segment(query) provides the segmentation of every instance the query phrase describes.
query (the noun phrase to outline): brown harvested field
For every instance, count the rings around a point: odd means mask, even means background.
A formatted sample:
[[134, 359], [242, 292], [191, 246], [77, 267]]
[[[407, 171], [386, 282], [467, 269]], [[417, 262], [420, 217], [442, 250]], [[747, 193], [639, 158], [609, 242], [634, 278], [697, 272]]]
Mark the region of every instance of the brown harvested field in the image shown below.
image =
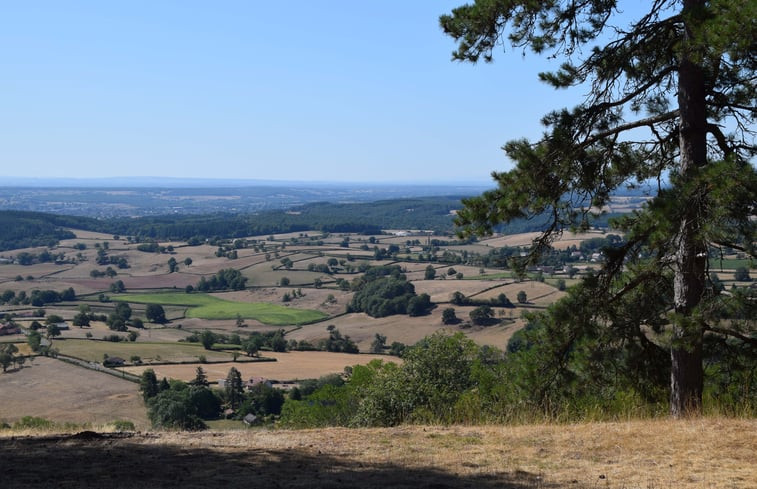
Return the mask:
[[67, 229], [74, 233], [76, 237], [75, 239], [61, 241], [61, 244], [67, 244], [70, 246], [73, 244], [82, 240], [112, 241], [114, 241], [113, 236], [108, 234], [89, 231], [82, 230], [78, 229]]
[[[137, 331], [140, 335], [137, 339], [137, 343], [146, 342], [175, 342], [190, 335], [192, 331], [185, 331], [181, 329], [160, 326], [148, 323], [147, 328], [141, 329], [131, 329]], [[115, 334], [126, 337], [127, 333], [121, 333], [111, 330], [104, 322], [96, 321], [92, 321], [89, 327], [80, 328], [72, 325], [69, 330], [63, 330], [59, 338], [68, 339], [83, 339], [87, 338], [87, 333], [91, 334], [93, 338], [100, 339], [104, 336], [108, 336]], [[68, 318], [72, 314], [71, 310], [65, 311], [57, 311], [53, 309], [48, 309], [48, 312], [55, 314], [61, 314], [64, 318]], [[22, 327], [28, 327], [33, 320], [26, 320], [18, 321]], [[143, 314], [135, 314], [135, 316], [143, 316]], [[26, 341], [25, 335], [22, 340]], [[57, 343], [59, 339], [53, 340]]]
[[[481, 241], [484, 245], [497, 248], [505, 246], [530, 246], [535, 238], [537, 238], [542, 233], [536, 232], [522, 233], [514, 235], [499, 236]], [[607, 234], [600, 231], [590, 231], [585, 233], [576, 233], [566, 232], [552, 245], [558, 249], [565, 249], [572, 245], [579, 246], [581, 241], [592, 238], [605, 236]]]
[[266, 242], [267, 245], [272, 243], [268, 239], [271, 235], [275, 241], [288, 241], [292, 238], [299, 238], [301, 234], [313, 237], [321, 236], [323, 234], [322, 231], [314, 230], [308, 231], [296, 232], [268, 235], [263, 235], [251, 236], [246, 239], [256, 240]]
[[[448, 302], [452, 294], [457, 291], [465, 295], [466, 297], [476, 295], [487, 289], [501, 285], [505, 285], [512, 282], [512, 280], [459, 280], [453, 279], [437, 280], [420, 280], [412, 281], [417, 294], [426, 293], [431, 297], [432, 302]], [[498, 292], [492, 296], [497, 296]]]
[[[276, 304], [283, 304], [281, 300], [284, 293], [300, 289], [304, 297], [298, 297], [287, 304], [293, 307], [320, 311], [329, 315], [338, 314], [344, 312], [346, 306], [351, 300], [353, 293], [332, 289], [301, 288], [294, 286], [275, 288], [270, 287], [215, 294], [214, 295], [225, 300], [254, 303], [255, 302], [266, 302]], [[329, 294], [334, 296], [336, 303], [325, 304]]]
[[67, 280], [74, 288], [78, 293], [88, 293], [88, 291], [103, 291], [107, 292], [110, 286], [115, 280], [122, 280], [127, 290], [136, 289], [155, 289], [176, 288], [183, 289], [188, 285], [196, 285], [199, 280], [199, 276], [180, 272], [179, 273], [138, 276], [131, 276], [120, 273], [115, 278], [107, 278], [107, 277], [96, 279], [87, 278]]
[[148, 426], [144, 405], [137, 384], [103, 373], [79, 367], [54, 359], [43, 357], [38, 357], [19, 370], [0, 373], [0, 390], [2, 397], [0, 404], [0, 420], [11, 423], [25, 416], [38, 416], [57, 422], [104, 424], [118, 419], [131, 421], [142, 430]]
[[[361, 351], [368, 351], [376, 333], [384, 334], [387, 338], [387, 346], [396, 341], [407, 344], [413, 344], [440, 329], [447, 329], [457, 331], [457, 327], [447, 328], [441, 322], [442, 308], [436, 307], [429, 316], [413, 317], [402, 315], [397, 315], [380, 318], [373, 318], [363, 313], [346, 314], [321, 323], [305, 326], [288, 334], [286, 339], [304, 340], [315, 342], [319, 339], [328, 337], [327, 325], [332, 324], [344, 335], [348, 335], [358, 346]], [[458, 318], [462, 314], [458, 312]]]
[[538, 305], [546, 305], [554, 302], [565, 295], [566, 293], [560, 291], [556, 288], [546, 283], [531, 280], [518, 283], [509, 282], [504, 284], [500, 287], [494, 288], [475, 296], [476, 299], [491, 299], [503, 293], [514, 303], [516, 303], [517, 293], [522, 290], [527, 293], [528, 302]]
[[42, 264], [36, 264], [32, 266], [27, 266], [11, 264], [5, 264], [0, 267], [0, 284], [5, 286], [14, 290], [29, 290], [40, 287], [25, 280], [16, 282], [15, 279], [19, 275], [25, 279], [30, 275], [37, 279], [43, 278], [62, 271], [72, 268], [72, 265], [57, 265], [53, 263], [44, 263]]
[[[245, 326], [237, 329], [236, 320], [232, 319], [228, 320], [209, 320], [197, 318], [184, 318], [179, 321], [176, 321], [177, 325], [181, 325], [180, 331], [185, 330], [189, 332], [207, 330], [224, 333], [224, 334], [235, 333], [242, 335], [253, 331], [262, 332], [274, 332], [280, 330], [283, 326], [276, 326], [266, 325], [251, 319], [244, 319]], [[283, 328], [288, 330], [292, 326]]]
[[[525, 321], [520, 318], [520, 310], [508, 309], [504, 314], [513, 314], [513, 319], [505, 324], [500, 324], [492, 326], [480, 327], [475, 327], [461, 330], [465, 335], [476, 343], [481, 346], [486, 345], [493, 346], [502, 350], [506, 349], [509, 340], [513, 334], [525, 326]], [[466, 319], [468, 318], [467, 314], [462, 311], [457, 311], [457, 316]]]
[[[220, 258], [214, 256], [203, 261], [195, 262], [193, 257], [193, 263], [189, 267], [183, 266], [182, 261], [177, 257], [179, 263], [180, 271], [193, 274], [198, 275], [197, 280], [199, 280], [199, 275], [212, 275], [225, 268], [233, 268], [241, 271], [247, 268], [266, 262], [265, 258], [265, 254], [253, 254], [249, 256], [244, 256], [241, 252], [239, 258], [232, 260], [224, 257]], [[267, 263], [274, 263], [272, 261]]]
[[195, 377], [197, 366], [201, 366], [206, 373], [210, 381], [226, 378], [231, 367], [237, 368], [245, 379], [254, 376], [283, 381], [317, 378], [329, 374], [343, 372], [345, 367], [355, 365], [364, 365], [375, 359], [381, 359], [386, 361], [401, 362], [397, 357], [381, 355], [336, 353], [316, 351], [306, 352], [295, 351], [286, 353], [268, 352], [262, 352], [262, 356], [266, 358], [275, 358], [276, 362], [235, 362], [200, 364], [172, 365], [162, 365], [131, 367], [124, 367], [123, 370], [139, 375], [147, 368], [151, 368], [155, 371], [157, 376], [189, 381]]
[[282, 266], [282, 270], [273, 270], [271, 266], [277, 266], [281, 263], [277, 261], [271, 261], [252, 266], [241, 271], [243, 275], [248, 278], [248, 285], [269, 287], [277, 285], [282, 277], [286, 277], [290, 279], [291, 286], [295, 287], [299, 285], [312, 284], [316, 278], [328, 279], [328, 276], [321, 273], [312, 272], [297, 270], [285, 270]]
[[3, 486], [12, 489], [47, 487], [114, 487], [118, 488], [179, 487], [187, 489], [269, 487], [310, 488], [414, 489], [418, 488], [543, 489], [563, 488], [645, 489], [757, 489], [757, 466], [753, 460], [757, 449], [757, 420], [703, 418], [681, 421], [664, 420], [562, 425], [489, 426], [405, 426], [373, 429], [255, 430], [191, 433], [97, 434], [20, 436], [16, 433], [0, 431], [0, 458], [5, 464]]

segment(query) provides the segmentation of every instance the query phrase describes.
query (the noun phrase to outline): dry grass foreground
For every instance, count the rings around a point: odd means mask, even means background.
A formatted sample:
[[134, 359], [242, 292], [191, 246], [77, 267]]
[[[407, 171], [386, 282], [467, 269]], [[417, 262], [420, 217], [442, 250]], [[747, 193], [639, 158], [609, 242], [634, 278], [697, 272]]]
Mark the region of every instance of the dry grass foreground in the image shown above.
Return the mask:
[[662, 420], [564, 425], [453, 427], [406, 426], [386, 429], [333, 429], [293, 431], [262, 430], [196, 433], [100, 434], [87, 431], [72, 435], [27, 435], [0, 430], [0, 474], [5, 488], [57, 487], [106, 487], [110, 488], [161, 487], [204, 488], [210, 487], [375, 488], [583, 488], [757, 488], [757, 420], [705, 418], [681, 421]]

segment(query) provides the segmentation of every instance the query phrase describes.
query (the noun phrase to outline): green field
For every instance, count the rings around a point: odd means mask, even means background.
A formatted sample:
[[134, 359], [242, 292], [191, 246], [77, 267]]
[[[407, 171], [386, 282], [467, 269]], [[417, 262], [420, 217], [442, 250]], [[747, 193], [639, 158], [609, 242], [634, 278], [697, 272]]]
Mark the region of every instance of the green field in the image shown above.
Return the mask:
[[752, 264], [750, 260], [746, 259], [725, 258], [725, 259], [714, 258], [710, 258], [709, 261], [710, 267], [710, 271], [715, 272], [721, 270], [734, 270], [739, 267], [744, 267], [750, 269]]
[[197, 361], [200, 356], [204, 356], [209, 361], [232, 361], [232, 355], [226, 352], [206, 350], [199, 343], [168, 343], [116, 342], [69, 339], [53, 341], [53, 346], [59, 350], [61, 354], [67, 355], [89, 361], [102, 362], [104, 353], [110, 356], [117, 356], [129, 360], [132, 355], [140, 356], [143, 362], [147, 363], [154, 362], [184, 362]]
[[185, 306], [189, 308], [186, 314], [189, 318], [210, 319], [234, 319], [238, 317], [257, 320], [265, 324], [274, 325], [289, 325], [305, 323], [325, 318], [327, 316], [319, 311], [299, 309], [266, 303], [248, 303], [229, 301], [206, 294], [163, 293], [155, 294], [121, 294], [113, 296], [113, 300], [136, 303]]

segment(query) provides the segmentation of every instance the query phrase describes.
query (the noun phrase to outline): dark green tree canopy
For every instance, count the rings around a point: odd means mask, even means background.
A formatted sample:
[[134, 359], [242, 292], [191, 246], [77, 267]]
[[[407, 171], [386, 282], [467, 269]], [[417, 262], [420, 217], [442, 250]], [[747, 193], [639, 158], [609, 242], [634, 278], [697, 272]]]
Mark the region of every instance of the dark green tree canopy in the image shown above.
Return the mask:
[[636, 4], [614, 0], [582, 1], [481, 0], [458, 8], [440, 18], [442, 29], [459, 43], [452, 59], [471, 62], [493, 61], [496, 49], [507, 46], [565, 59], [558, 71], [538, 74], [541, 80], [557, 88], [579, 87], [588, 94], [577, 107], [554, 110], [541, 119], [546, 131], [538, 142], [515, 138], [502, 148], [516, 166], [510, 171], [492, 173], [498, 188], [466, 201], [456, 220], [463, 234], [488, 234], [497, 223], [548, 215], [547, 229], [534, 243], [534, 257], [547, 248], [563, 229], [587, 227], [592, 211], [609, 203], [613, 192], [623, 186], [659, 182], [647, 207], [615, 224], [626, 233], [626, 244], [612, 250], [601, 272], [585, 285], [587, 292], [573, 295], [574, 306], [593, 312], [581, 326], [573, 316], [557, 317], [557, 308], [539, 322], [563, 329], [567, 344], [555, 345], [564, 353], [588, 335], [604, 335], [607, 342], [624, 341], [627, 351], [637, 352], [635, 362], [659, 348], [669, 349], [671, 411], [675, 416], [698, 410], [702, 403], [705, 359], [713, 336], [754, 360], [756, 340], [753, 322], [736, 322], [722, 316], [726, 300], [709, 285], [707, 253], [714, 246], [739, 250], [754, 257], [757, 176], [751, 161], [755, 154], [754, 124], [756, 99], [757, 3], [750, 0], [655, 0], [634, 20], [622, 11]]

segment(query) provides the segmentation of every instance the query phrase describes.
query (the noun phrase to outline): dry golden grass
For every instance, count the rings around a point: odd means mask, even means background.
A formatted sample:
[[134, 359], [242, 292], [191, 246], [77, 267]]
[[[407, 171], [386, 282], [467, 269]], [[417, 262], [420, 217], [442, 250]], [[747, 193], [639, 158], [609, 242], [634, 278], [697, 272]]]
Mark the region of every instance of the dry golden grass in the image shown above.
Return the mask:
[[518, 291], [526, 291], [528, 302], [537, 305], [549, 305], [565, 295], [565, 293], [546, 283], [531, 280], [523, 282], [517, 283], [509, 281], [501, 286], [487, 291], [475, 296], [478, 300], [496, 298], [500, 293], [504, 293], [514, 304], [516, 302]]
[[[489, 239], [481, 241], [482, 244], [496, 248], [506, 246], [519, 246], [523, 247], [531, 246], [533, 240], [542, 234], [539, 232], [531, 232], [512, 235], [499, 236]], [[577, 233], [565, 232], [559, 239], [554, 242], [553, 246], [557, 249], [565, 249], [572, 245], [579, 246], [581, 241], [592, 238], [606, 235], [600, 231], [590, 231], [585, 233]]]
[[102, 424], [119, 419], [132, 421], [137, 426], [143, 428], [148, 426], [144, 406], [137, 384], [106, 374], [71, 365], [58, 360], [38, 356], [33, 362], [27, 362], [21, 370], [0, 374], [0, 421], [13, 422], [25, 416], [33, 416], [42, 417], [58, 423], [68, 422]]
[[6, 463], [4, 486], [12, 488], [41, 487], [48, 485], [71, 487], [202, 487], [387, 488], [554, 488], [559, 487], [625, 489], [680, 489], [757, 488], [757, 420], [705, 418], [679, 421], [664, 420], [564, 425], [486, 426], [467, 427], [407, 426], [383, 429], [329, 429], [290, 431], [253, 430], [197, 433], [154, 433], [129, 435], [88, 433], [23, 437], [0, 430], [0, 459]]
[[377, 332], [387, 337], [386, 345], [396, 342], [412, 344], [444, 327], [441, 320], [442, 308], [437, 307], [431, 314], [426, 316], [412, 317], [405, 315], [397, 315], [380, 318], [374, 318], [362, 313], [354, 313], [342, 315], [317, 324], [308, 325], [287, 334], [287, 339], [304, 340], [314, 343], [323, 338], [327, 338], [329, 334], [325, 327], [332, 324], [339, 330], [342, 335], [348, 335], [358, 346], [361, 352], [368, 352]]
[[[454, 292], [459, 291], [467, 297], [476, 295], [487, 289], [512, 282], [512, 280], [458, 280], [452, 278], [444, 280], [422, 280], [412, 281], [417, 294], [426, 293], [431, 297], [432, 302], [448, 302]], [[495, 296], [501, 292], [497, 292], [490, 296]], [[490, 297], [486, 296], [487, 300]]]
[[[318, 310], [329, 315], [338, 314], [344, 312], [346, 306], [351, 300], [353, 293], [339, 290], [323, 288], [319, 289], [308, 287], [290, 286], [286, 287], [264, 287], [239, 291], [213, 294], [222, 299], [239, 302], [264, 302], [283, 305], [300, 309]], [[283, 294], [299, 289], [304, 295], [293, 299], [288, 303], [282, 303]], [[331, 304], [326, 302], [329, 295], [333, 295], [336, 302]]]

